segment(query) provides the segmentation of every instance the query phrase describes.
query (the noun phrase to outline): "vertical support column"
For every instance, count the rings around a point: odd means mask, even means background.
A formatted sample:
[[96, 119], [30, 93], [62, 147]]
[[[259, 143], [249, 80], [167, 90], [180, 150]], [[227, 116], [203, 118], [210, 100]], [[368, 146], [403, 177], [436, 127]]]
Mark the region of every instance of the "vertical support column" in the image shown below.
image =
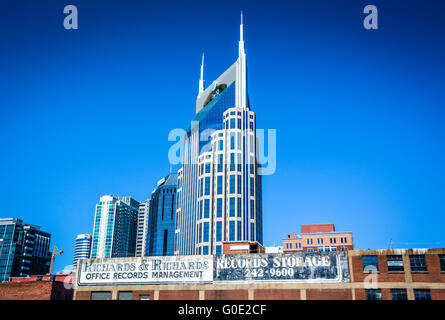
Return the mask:
[[254, 300], [254, 289], [248, 289], [248, 300]]
[[301, 289], [300, 292], [300, 299], [303, 300], [307, 300], [306, 295], [306, 289]]
[[118, 300], [118, 291], [116, 290], [112, 290], [111, 295], [111, 300]]
[[405, 280], [407, 292], [407, 299], [409, 300], [413, 300], [415, 299], [414, 294], [412, 283], [412, 277], [410, 264], [409, 255], [403, 254], [402, 257], [404, 267], [405, 275]]
[[199, 290], [199, 300], [205, 300], [205, 290]]
[[159, 300], [159, 290], [154, 290], [154, 300]]

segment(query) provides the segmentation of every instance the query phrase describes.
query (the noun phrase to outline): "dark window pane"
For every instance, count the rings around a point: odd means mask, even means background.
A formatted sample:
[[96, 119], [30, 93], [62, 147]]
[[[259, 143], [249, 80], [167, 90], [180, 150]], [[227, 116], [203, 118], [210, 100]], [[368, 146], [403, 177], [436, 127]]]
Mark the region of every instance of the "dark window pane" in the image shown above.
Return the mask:
[[378, 271], [378, 267], [377, 256], [362, 256], [363, 264], [363, 270], [366, 271]]
[[423, 255], [410, 255], [409, 257], [410, 259], [411, 271], [427, 271], [427, 267], [426, 265], [425, 256]]
[[392, 300], [407, 300], [407, 293], [406, 289], [391, 289]]
[[379, 289], [366, 289], [366, 299], [369, 300], [381, 300], [381, 290]]
[[415, 300], [431, 300], [431, 296], [430, 291], [429, 289], [414, 289]]
[[388, 255], [387, 258], [388, 271], [404, 271], [402, 256], [400, 255]]

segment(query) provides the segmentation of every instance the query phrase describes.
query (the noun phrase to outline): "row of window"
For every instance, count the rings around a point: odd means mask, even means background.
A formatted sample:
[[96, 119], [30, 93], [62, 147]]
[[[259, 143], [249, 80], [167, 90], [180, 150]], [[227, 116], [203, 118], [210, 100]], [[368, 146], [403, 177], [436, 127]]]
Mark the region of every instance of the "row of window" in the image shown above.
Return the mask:
[[[427, 271], [427, 266], [426, 262], [425, 255], [411, 255], [409, 256], [411, 271]], [[386, 255], [388, 271], [404, 271], [404, 267], [403, 262], [402, 255]], [[362, 257], [364, 271], [378, 271], [379, 269], [377, 255], [367, 255]], [[441, 271], [445, 271], [445, 255], [441, 254], [443, 255], [438, 255], [440, 266]]]
[[[431, 294], [430, 289], [414, 289], [414, 296], [415, 300], [431, 300]], [[407, 300], [407, 289], [391, 289], [391, 296], [392, 300]], [[111, 291], [99, 291], [97, 292], [91, 292], [91, 300], [111, 300]], [[382, 300], [381, 289], [366, 289], [366, 300]], [[132, 291], [118, 291], [118, 300], [132, 300]], [[150, 300], [150, 295], [140, 295], [139, 298], [141, 300]], [[215, 250], [219, 251], [221, 250], [221, 246], [217, 246]], [[204, 247], [202, 252], [208, 251], [208, 247]]]
[[[414, 294], [415, 300], [431, 300], [431, 296], [430, 289], [414, 289]], [[391, 289], [391, 294], [392, 300], [407, 300], [407, 290], [405, 289]], [[369, 300], [382, 300], [381, 291], [381, 289], [366, 289], [366, 299]]]

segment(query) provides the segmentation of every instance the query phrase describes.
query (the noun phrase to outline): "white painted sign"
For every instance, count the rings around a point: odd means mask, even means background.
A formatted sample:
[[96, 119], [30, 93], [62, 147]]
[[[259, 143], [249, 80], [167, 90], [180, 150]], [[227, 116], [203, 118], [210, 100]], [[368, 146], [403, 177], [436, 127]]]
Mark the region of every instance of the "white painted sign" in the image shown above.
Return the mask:
[[213, 257], [209, 256], [166, 256], [164, 257], [126, 258], [100, 259], [82, 259], [79, 263], [77, 277], [77, 285], [133, 284], [168, 283], [194, 283], [211, 282], [213, 279]]

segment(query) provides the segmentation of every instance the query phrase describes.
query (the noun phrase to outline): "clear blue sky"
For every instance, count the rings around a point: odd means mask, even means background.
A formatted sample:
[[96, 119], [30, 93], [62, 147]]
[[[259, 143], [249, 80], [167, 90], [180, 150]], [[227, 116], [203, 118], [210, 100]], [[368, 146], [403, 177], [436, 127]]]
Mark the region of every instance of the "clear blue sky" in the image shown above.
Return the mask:
[[[338, 231], [353, 231], [356, 248], [386, 248], [392, 238], [395, 247], [445, 247], [443, 232], [445, 221], [445, 169], [445, 58], [445, 3], [441, 1], [359, 1], [355, 0], [255, 1], [38, 1], [0, 1], [0, 192], [2, 199], [0, 217], [16, 217], [40, 226], [52, 234], [52, 242], [66, 253], [57, 257], [56, 271], [71, 263], [76, 234], [92, 232], [95, 205], [102, 194], [130, 195], [141, 201], [149, 197], [158, 180], [169, 172], [168, 150], [172, 143], [166, 139], [171, 128], [188, 128], [194, 113], [202, 51], [206, 56], [205, 78], [208, 84], [236, 60], [239, 33], [239, 12], [243, 9], [250, 98], [260, 128], [275, 128], [277, 132], [277, 172], [263, 179], [264, 245], [279, 244], [288, 233], [299, 233], [301, 224], [332, 222]], [[79, 8], [79, 29], [68, 31], [63, 28], [63, 6], [74, 3]], [[379, 30], [370, 31], [363, 29], [363, 7], [373, 3], [379, 10]]]

